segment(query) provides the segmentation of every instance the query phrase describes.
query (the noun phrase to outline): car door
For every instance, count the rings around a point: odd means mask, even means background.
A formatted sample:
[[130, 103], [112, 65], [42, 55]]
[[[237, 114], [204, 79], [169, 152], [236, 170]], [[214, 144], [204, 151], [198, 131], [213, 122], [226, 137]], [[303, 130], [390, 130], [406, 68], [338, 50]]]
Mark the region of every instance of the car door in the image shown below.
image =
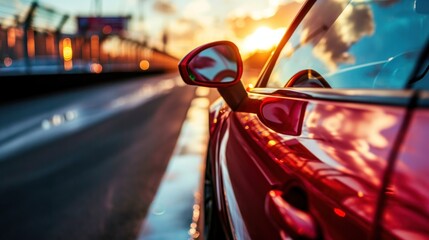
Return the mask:
[[395, 150], [395, 141], [401, 134], [414, 91], [404, 89], [428, 33], [426, 16], [417, 15], [412, 1], [349, 1], [325, 0], [308, 2], [273, 55], [271, 62], [266, 68], [257, 86], [249, 92], [250, 101], [255, 103], [251, 112], [233, 112], [223, 125], [217, 147], [218, 151], [219, 167], [229, 220], [236, 239], [282, 239], [299, 237], [333, 239], [368, 239], [377, 225], [374, 221], [385, 178], [385, 174]]
[[429, 76], [428, 72], [429, 60], [429, 42], [426, 47], [425, 55], [422, 54], [420, 67], [415, 76], [411, 81], [410, 88], [417, 90], [408, 115], [406, 129], [398, 142], [400, 146], [392, 164], [392, 171], [389, 175], [385, 184], [384, 196], [380, 205], [383, 209], [380, 209], [381, 227], [376, 236], [379, 239], [429, 239], [429, 228], [428, 230], [429, 219], [429, 179], [427, 175], [429, 171], [429, 163], [427, 154], [429, 130]]

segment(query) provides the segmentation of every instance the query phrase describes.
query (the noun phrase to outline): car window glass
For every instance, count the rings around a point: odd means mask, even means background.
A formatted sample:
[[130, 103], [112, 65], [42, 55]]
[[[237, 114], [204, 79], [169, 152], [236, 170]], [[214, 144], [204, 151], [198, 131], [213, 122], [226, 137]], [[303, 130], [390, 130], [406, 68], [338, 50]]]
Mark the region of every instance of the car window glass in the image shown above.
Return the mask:
[[302, 21], [289, 41], [282, 50], [268, 81], [267, 87], [284, 87], [290, 80], [294, 84], [287, 84], [294, 87], [304, 86], [308, 88], [308, 84], [302, 84], [302, 76], [298, 76], [300, 85], [294, 83], [297, 73], [301, 73], [305, 70], [310, 70], [317, 73], [318, 77], [308, 74], [302, 75], [310, 81], [316, 81], [321, 78], [332, 88], [365, 88], [388, 89], [399, 89], [405, 86], [410, 75], [414, 68], [419, 55], [429, 35], [429, 12], [418, 7], [423, 0], [388, 0], [366, 1], [327, 0], [317, 2]]
[[421, 59], [422, 61], [417, 72], [413, 78], [410, 82], [413, 89], [416, 89], [429, 90], [429, 61], [428, 52], [426, 52], [426, 55], [422, 56], [423, 58]]

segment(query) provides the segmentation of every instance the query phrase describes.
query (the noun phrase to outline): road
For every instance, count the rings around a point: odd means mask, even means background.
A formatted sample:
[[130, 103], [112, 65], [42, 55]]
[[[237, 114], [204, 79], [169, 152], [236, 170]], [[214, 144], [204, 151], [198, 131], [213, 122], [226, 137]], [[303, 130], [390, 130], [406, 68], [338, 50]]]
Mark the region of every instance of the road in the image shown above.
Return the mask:
[[0, 239], [134, 239], [138, 238], [142, 223], [155, 196], [174, 149], [188, 109], [195, 94], [195, 87], [184, 86], [176, 74], [159, 76], [75, 91], [7, 105], [0, 108]]

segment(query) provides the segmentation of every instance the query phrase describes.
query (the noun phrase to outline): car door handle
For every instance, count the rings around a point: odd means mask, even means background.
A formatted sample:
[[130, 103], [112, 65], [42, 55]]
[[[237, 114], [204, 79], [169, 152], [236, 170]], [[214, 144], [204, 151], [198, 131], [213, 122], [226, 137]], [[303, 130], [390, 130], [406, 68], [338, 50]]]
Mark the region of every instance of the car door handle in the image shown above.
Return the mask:
[[278, 190], [273, 190], [268, 193], [266, 198], [265, 207], [266, 212], [270, 218], [278, 228], [285, 231], [283, 234], [290, 236], [293, 238], [308, 239], [316, 239], [318, 235], [316, 224], [311, 215], [305, 212], [294, 207], [282, 198], [283, 192]]

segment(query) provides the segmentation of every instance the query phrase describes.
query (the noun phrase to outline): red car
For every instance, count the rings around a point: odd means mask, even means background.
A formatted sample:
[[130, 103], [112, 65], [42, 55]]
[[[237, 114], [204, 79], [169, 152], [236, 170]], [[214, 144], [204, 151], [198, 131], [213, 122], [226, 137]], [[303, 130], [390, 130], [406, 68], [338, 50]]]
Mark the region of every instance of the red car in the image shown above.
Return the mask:
[[429, 239], [429, 126], [429, 44], [429, 0], [384, 0], [370, 1], [324, 0], [318, 1], [310, 0], [304, 4], [261, 73], [255, 88], [245, 90], [241, 81], [243, 63], [237, 48], [233, 43], [225, 41], [215, 42], [199, 47], [187, 55], [178, 66], [182, 77], [187, 84], [217, 88], [223, 98], [212, 105], [210, 111], [210, 135], [205, 180], [205, 236], [210, 239]]

